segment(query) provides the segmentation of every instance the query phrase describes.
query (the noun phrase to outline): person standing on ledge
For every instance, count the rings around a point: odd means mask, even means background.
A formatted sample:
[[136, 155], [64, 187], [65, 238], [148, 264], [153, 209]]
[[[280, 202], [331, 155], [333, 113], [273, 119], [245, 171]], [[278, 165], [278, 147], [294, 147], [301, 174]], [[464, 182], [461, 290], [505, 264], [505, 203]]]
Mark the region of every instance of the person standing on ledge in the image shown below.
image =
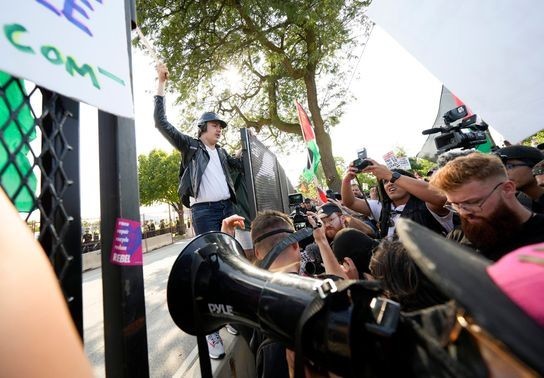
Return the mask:
[[[243, 167], [242, 158], [230, 156], [218, 143], [224, 129], [228, 125], [215, 112], [206, 112], [201, 115], [197, 123], [198, 131], [198, 138], [194, 138], [181, 132], [168, 122], [165, 111], [164, 100], [165, 88], [168, 77], [168, 69], [164, 63], [157, 64], [158, 85], [154, 113], [155, 126], [168, 141], [181, 153], [180, 174], [178, 192], [184, 206], [190, 207], [193, 227], [196, 235], [211, 231], [220, 231], [222, 220], [234, 214], [233, 205], [236, 201], [235, 189], [230, 174], [230, 169], [241, 171]], [[212, 359], [222, 359], [225, 355], [223, 343], [219, 333], [215, 333], [206, 336], [209, 354]], [[233, 334], [239, 333], [233, 328], [227, 325], [227, 331]]]

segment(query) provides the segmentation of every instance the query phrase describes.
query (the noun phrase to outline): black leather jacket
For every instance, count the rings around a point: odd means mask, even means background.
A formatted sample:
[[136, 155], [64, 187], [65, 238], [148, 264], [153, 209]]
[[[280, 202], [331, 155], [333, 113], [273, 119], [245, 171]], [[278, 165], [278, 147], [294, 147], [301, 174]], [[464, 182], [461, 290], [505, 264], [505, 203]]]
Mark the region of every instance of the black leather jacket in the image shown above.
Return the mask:
[[[155, 105], [154, 114], [155, 126], [168, 141], [177, 149], [181, 152], [182, 158], [181, 162], [183, 169], [180, 170], [180, 179], [178, 191], [184, 205], [189, 208], [189, 196], [196, 198], [198, 195], [201, 180], [210, 158], [205, 146], [201, 140], [194, 138], [182, 133], [168, 122], [165, 111], [163, 96], [155, 96]], [[221, 163], [227, 182], [232, 201], [236, 203], [235, 189], [229, 172], [229, 168], [235, 169], [241, 171], [243, 167], [242, 159], [233, 157], [227, 154], [225, 150], [218, 145], [216, 145]], [[192, 159], [189, 161], [186, 160], [190, 150], [194, 150]]]

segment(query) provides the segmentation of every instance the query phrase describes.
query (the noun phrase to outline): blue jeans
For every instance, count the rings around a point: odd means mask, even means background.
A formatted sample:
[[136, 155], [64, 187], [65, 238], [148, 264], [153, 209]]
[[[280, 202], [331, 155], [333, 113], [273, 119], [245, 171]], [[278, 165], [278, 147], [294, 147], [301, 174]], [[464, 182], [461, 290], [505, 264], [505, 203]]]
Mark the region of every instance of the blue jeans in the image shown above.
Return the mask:
[[198, 235], [210, 231], [220, 231], [222, 222], [223, 219], [234, 214], [233, 204], [231, 200], [221, 200], [223, 201], [212, 202], [198, 203], [191, 206], [191, 210], [193, 226], [196, 235]]

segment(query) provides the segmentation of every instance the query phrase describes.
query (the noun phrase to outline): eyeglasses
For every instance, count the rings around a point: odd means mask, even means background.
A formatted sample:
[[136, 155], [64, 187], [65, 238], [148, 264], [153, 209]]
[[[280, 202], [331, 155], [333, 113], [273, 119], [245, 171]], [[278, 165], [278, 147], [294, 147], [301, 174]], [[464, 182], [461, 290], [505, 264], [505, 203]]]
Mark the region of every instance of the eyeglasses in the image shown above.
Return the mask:
[[506, 163], [504, 164], [507, 170], [508, 170], [512, 169], [516, 167], [520, 167], [524, 166], [527, 167], [532, 168], [531, 165], [524, 163], [516, 163], [518, 164], [512, 163]]
[[499, 186], [506, 182], [501, 182], [494, 187], [489, 194], [482, 199], [478, 201], [465, 202], [459, 203], [447, 202], [443, 207], [451, 211], [455, 212], [459, 212], [460, 209], [462, 209], [466, 212], [474, 213], [482, 211], [482, 208], [485, 203]]

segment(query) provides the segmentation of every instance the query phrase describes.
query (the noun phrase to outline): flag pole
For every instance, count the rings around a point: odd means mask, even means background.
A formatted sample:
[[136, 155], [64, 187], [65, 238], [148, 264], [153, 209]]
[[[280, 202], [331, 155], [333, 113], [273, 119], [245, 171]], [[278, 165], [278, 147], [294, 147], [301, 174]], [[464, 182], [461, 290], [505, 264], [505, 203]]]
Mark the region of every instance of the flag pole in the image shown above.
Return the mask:
[[153, 47], [149, 41], [138, 26], [136, 26], [135, 30], [137, 33], [140, 39], [144, 45], [155, 61], [156, 64], [159, 64], [161, 61], [158, 55]]

